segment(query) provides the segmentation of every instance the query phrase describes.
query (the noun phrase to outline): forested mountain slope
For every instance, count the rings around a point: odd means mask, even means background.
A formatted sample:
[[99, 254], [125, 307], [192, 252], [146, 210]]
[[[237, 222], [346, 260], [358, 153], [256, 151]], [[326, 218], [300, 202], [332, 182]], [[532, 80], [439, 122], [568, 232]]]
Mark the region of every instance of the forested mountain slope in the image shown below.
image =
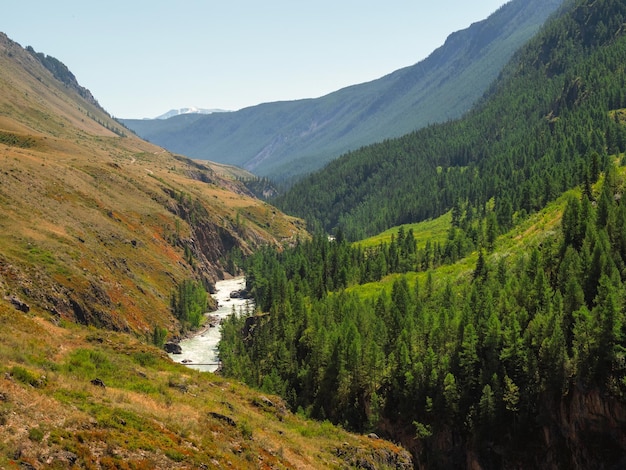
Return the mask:
[[422, 233], [399, 228], [391, 242], [363, 249], [340, 238], [335, 243], [322, 236], [286, 251], [261, 250], [247, 264], [248, 289], [253, 292], [260, 311], [253, 317], [232, 318], [225, 326], [220, 350], [225, 374], [242, 379], [266, 392], [281, 394], [293, 409], [305, 410], [310, 416], [343, 424], [345, 428], [377, 433], [410, 449], [418, 466], [425, 468], [622, 468], [626, 463], [626, 318], [623, 312], [626, 298], [626, 206], [622, 203], [626, 178], [623, 168], [612, 168], [587, 192], [584, 187], [570, 192], [499, 237], [492, 237], [489, 218], [464, 210], [460, 217], [447, 217], [448, 235], [416, 244]]
[[508, 228], [516, 211], [531, 212], [540, 208], [561, 192], [596, 175], [607, 164], [607, 155], [626, 149], [626, 139], [618, 110], [626, 106], [625, 80], [623, 64], [626, 42], [623, 24], [625, 6], [620, 2], [602, 1], [571, 6], [568, 13], [551, 22], [513, 58], [491, 90], [477, 107], [463, 119], [426, 128], [398, 139], [393, 139], [354, 151], [332, 162], [323, 170], [298, 183], [275, 203], [286, 211], [306, 218], [314, 228], [330, 232], [340, 227], [350, 239], [358, 239], [396, 225], [438, 216], [463, 202], [478, 208], [494, 197], [498, 224]]
[[512, 0], [488, 18], [450, 36], [446, 43], [424, 60], [374, 81], [346, 88], [320, 98], [287, 102], [266, 103], [231, 113], [218, 113], [207, 116], [181, 116], [166, 120], [126, 120], [122, 121], [141, 136], [170, 150], [194, 157], [238, 165], [258, 174], [277, 180], [302, 175], [319, 168], [346, 151], [391, 137], [397, 137], [429, 124], [457, 117], [469, 110], [496, 77], [513, 52], [529, 39], [563, 0]]
[[[439, 126], [357, 152], [330, 165], [339, 175], [327, 170], [299, 186], [311, 191], [292, 195], [321, 203], [319, 217], [336, 206], [350, 207], [351, 186], [364, 195], [359, 211], [336, 217], [350, 235], [359, 234], [359, 226], [397, 213], [409, 220], [419, 219], [410, 210], [424, 210], [424, 217], [447, 211], [440, 219], [398, 228], [389, 242], [349, 244], [340, 228], [333, 242], [323, 233], [286, 251], [260, 250], [245, 264], [249, 288], [259, 306], [255, 316], [229, 319], [220, 348], [225, 373], [283, 397], [293, 409], [355, 429], [388, 437], [409, 447], [419, 468], [623, 468], [626, 464], [626, 249], [626, 119], [625, 102], [626, 4], [617, 0], [575, 0], [517, 56], [485, 102], [464, 121]], [[422, 228], [433, 231], [430, 239], [419, 232]]]

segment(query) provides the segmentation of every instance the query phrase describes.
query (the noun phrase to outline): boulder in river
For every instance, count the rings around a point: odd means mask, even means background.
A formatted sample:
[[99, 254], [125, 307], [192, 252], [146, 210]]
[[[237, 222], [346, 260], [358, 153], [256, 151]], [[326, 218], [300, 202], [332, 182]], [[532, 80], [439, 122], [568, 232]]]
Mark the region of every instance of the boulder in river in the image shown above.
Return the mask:
[[164, 348], [167, 353], [174, 354], [182, 354], [182, 349], [180, 345], [176, 343], [172, 342], [169, 342], [165, 343]]
[[239, 289], [241, 290], [236, 290], [231, 292], [230, 294], [230, 298], [235, 299], [243, 299], [250, 298], [246, 289]]

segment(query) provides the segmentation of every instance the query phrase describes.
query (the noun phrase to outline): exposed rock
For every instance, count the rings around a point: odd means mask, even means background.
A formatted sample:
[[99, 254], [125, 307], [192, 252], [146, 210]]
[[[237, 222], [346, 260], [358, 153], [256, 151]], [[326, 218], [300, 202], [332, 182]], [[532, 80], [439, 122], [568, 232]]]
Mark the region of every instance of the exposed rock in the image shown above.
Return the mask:
[[95, 378], [90, 381], [90, 382], [92, 385], [97, 386], [104, 388], [106, 388], [106, 386], [104, 382], [99, 378]]
[[251, 402], [253, 405], [261, 409], [265, 409], [267, 411], [277, 411], [281, 413], [286, 412], [286, 408], [280, 401], [276, 403], [264, 396], [260, 396], [254, 398]]
[[235, 427], [237, 426], [235, 421], [231, 418], [222, 414], [215, 412], [209, 412], [208, 415], [219, 420], [230, 426]]
[[30, 306], [17, 297], [15, 296], [9, 296], [7, 300], [18, 310], [22, 312], [27, 313], [30, 311]]
[[188, 388], [187, 384], [183, 383], [176, 382], [172, 380], [170, 380], [168, 384], [171, 388], [174, 388], [178, 390], [182, 393], [184, 394], [188, 392]]
[[244, 339], [249, 338], [256, 327], [261, 324], [262, 321], [269, 319], [269, 314], [262, 314], [258, 315], [254, 315], [246, 318], [245, 321], [244, 326], [242, 330], [242, 335]]
[[249, 294], [247, 290], [245, 289], [239, 289], [241, 290], [236, 290], [231, 292], [230, 294], [230, 298], [233, 299], [235, 298], [240, 299], [244, 299], [249, 298]]
[[78, 460], [78, 456], [72, 452], [63, 450], [53, 453], [48, 459], [46, 463], [53, 466], [53, 467], [62, 465], [66, 467], [70, 467], [74, 465]]
[[255, 398], [251, 401], [253, 405], [268, 412], [273, 413], [281, 422], [288, 413], [288, 409], [285, 403], [277, 396], [274, 401], [264, 396], [260, 396]]
[[355, 446], [345, 443], [336, 449], [336, 455], [347, 463], [350, 468], [373, 470], [380, 468], [410, 469], [414, 468], [411, 454], [406, 450], [399, 447], [394, 450], [388, 448], [366, 447]]
[[182, 349], [180, 345], [176, 343], [170, 342], [168, 342], [164, 344], [164, 349], [167, 353], [174, 354], [182, 354]]
[[568, 454], [572, 468], [624, 468], [626, 452], [626, 407], [623, 402], [596, 389], [587, 392], [575, 387], [568, 396], [564, 397], [556, 410], [556, 423], [544, 428], [544, 440], [547, 450], [547, 461], [551, 463], [562, 462], [563, 456]]
[[[577, 469], [598, 468], [617, 469], [626, 468], [626, 405], [621, 399], [611, 395], [607, 390], [598, 388], [587, 390], [579, 385], [572, 385], [567, 394], [561, 397], [544, 396], [539, 407], [542, 423], [535, 433], [522, 435], [518, 434], [511, 440], [500, 445], [485, 441], [468, 443], [456, 427], [444, 426], [431, 436], [427, 445], [407, 433], [399, 434], [397, 422], [393, 435], [387, 429], [386, 434], [398, 439], [414, 456], [417, 468], [427, 468], [431, 465], [440, 468], [464, 468], [475, 470], [494, 468], [528, 468], [547, 469], [568, 468]], [[533, 448], [532, 452], [524, 451]]]
[[259, 400], [266, 405], [272, 407], [274, 407], [274, 403], [268, 398], [264, 396], [260, 396], [262, 397], [259, 397]]

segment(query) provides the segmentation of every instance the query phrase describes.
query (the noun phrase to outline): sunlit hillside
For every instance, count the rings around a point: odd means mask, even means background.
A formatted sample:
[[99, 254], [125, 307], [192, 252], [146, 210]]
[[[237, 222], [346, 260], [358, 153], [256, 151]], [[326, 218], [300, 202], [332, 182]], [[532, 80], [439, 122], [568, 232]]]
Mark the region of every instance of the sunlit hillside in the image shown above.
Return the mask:
[[303, 232], [298, 221], [253, 198], [242, 185], [230, 178], [223, 178], [206, 166], [172, 154], [141, 140], [107, 115], [96, 103], [86, 100], [75, 90], [58, 81], [34, 56], [3, 36], [0, 41], [0, 141], [2, 168], [0, 175], [0, 269], [2, 294], [58, 318], [150, 335], [156, 325], [177, 333], [179, 326], [170, 311], [170, 294], [185, 279], [195, 279], [209, 288], [217, 279], [233, 273], [233, 256], [249, 252], [258, 245], [287, 243]]

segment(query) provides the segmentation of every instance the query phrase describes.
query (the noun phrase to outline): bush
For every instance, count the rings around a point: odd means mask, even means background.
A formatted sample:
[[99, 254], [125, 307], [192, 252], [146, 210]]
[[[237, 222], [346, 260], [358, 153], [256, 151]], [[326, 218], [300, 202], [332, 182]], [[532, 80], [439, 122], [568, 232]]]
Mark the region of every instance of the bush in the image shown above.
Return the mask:
[[38, 443], [42, 441], [44, 437], [44, 431], [39, 427], [35, 427], [37, 428], [33, 428], [29, 429], [28, 437], [31, 440]]
[[27, 385], [30, 385], [37, 388], [45, 386], [46, 382], [45, 376], [39, 377], [30, 371], [20, 366], [14, 366], [10, 372], [12, 377], [16, 380]]
[[115, 373], [116, 369], [109, 359], [106, 354], [100, 351], [88, 349], [76, 349], [70, 356], [67, 366], [68, 371], [86, 379], [91, 379], [96, 375], [103, 377], [107, 377]]

